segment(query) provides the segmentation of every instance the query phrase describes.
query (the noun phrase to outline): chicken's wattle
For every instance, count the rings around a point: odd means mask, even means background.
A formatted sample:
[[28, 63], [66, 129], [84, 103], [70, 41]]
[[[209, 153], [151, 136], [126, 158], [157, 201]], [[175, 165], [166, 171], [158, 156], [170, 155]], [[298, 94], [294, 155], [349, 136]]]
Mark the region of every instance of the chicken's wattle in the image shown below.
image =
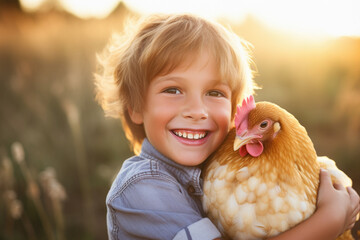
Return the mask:
[[239, 149], [239, 154], [243, 157], [249, 154], [254, 157], [256, 157], [260, 156], [263, 151], [263, 146], [262, 142], [258, 140], [255, 140], [251, 142], [246, 144]]

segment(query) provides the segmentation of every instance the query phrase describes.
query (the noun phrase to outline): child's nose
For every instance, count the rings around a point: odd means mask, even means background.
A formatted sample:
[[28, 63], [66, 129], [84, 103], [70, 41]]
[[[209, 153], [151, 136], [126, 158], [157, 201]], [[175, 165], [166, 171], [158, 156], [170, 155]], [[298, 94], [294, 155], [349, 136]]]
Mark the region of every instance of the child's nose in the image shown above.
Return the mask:
[[182, 114], [184, 118], [187, 118], [195, 120], [204, 120], [208, 118], [208, 115], [205, 104], [204, 104], [202, 99], [200, 98], [192, 98], [188, 100], [184, 107]]

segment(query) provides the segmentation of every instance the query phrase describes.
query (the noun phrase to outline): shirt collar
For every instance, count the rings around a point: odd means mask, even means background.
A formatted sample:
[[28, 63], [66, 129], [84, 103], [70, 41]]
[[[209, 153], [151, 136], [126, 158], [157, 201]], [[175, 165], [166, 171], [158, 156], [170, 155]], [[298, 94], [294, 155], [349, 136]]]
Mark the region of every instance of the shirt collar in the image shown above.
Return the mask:
[[202, 180], [200, 177], [201, 172], [201, 168], [197, 166], [185, 166], [177, 163], [168, 158], [163, 155], [156, 149], [150, 143], [146, 137], [142, 143], [142, 147], [140, 157], [154, 159], [162, 162], [169, 172], [171, 172], [178, 180], [181, 184], [187, 188], [190, 194], [199, 195], [203, 195], [202, 186]]

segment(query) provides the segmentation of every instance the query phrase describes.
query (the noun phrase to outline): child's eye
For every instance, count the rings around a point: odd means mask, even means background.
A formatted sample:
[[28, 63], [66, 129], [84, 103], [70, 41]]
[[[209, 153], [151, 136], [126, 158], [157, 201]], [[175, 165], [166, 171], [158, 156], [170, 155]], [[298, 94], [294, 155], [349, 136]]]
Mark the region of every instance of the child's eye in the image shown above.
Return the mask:
[[181, 94], [180, 90], [176, 88], [170, 88], [166, 89], [163, 91], [164, 93], [175, 94]]
[[225, 97], [225, 94], [221, 93], [223, 92], [216, 90], [212, 90], [214, 91], [210, 91], [206, 94], [209, 96], [214, 97]]

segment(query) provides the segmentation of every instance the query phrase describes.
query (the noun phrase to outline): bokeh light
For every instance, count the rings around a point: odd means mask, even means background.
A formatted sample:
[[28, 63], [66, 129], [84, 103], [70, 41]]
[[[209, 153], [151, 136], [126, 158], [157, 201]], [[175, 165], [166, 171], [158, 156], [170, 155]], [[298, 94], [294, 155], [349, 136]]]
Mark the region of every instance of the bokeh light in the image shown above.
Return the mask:
[[20, 3], [23, 8], [28, 11], [36, 11], [44, 2], [44, 0], [20, 0]]
[[61, 0], [61, 3], [64, 8], [68, 11], [79, 17], [84, 18], [96, 17], [97, 18], [103, 18], [109, 15], [119, 3], [119, 0]]

